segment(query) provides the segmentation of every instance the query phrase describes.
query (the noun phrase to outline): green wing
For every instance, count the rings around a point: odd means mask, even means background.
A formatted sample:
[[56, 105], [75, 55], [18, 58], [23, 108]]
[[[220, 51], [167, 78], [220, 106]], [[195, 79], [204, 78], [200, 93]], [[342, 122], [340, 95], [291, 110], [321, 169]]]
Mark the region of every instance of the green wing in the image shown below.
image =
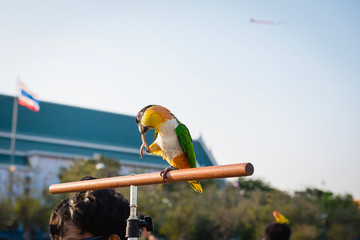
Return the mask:
[[179, 124], [176, 128], [175, 131], [180, 145], [182, 149], [186, 155], [191, 167], [192, 168], [196, 168], [196, 158], [192, 142], [192, 139], [190, 134], [189, 131], [185, 125], [179, 122]]

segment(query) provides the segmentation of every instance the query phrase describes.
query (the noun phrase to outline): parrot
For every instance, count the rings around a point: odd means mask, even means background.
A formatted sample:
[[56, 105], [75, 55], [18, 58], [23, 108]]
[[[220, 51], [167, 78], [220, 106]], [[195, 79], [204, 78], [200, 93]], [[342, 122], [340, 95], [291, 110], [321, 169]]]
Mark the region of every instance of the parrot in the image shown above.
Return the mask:
[[284, 224], [288, 224], [290, 223], [288, 219], [282, 214], [279, 212], [275, 210], [274, 212], [273, 210], [273, 215], [277, 223]]
[[[196, 158], [190, 133], [187, 127], [183, 124], [165, 107], [158, 105], [148, 105], [139, 111], [136, 117], [136, 121], [141, 137], [143, 143], [140, 148], [140, 155], [143, 156], [144, 147], [147, 153], [160, 156], [167, 161], [170, 166], [161, 171], [159, 175], [163, 177], [163, 181], [166, 182], [166, 174], [170, 171], [176, 169], [196, 168]], [[155, 137], [155, 141], [150, 146], [146, 143], [145, 134], [150, 129], [154, 129]], [[201, 193], [203, 190], [199, 181], [197, 179], [193, 181], [188, 181], [192, 188], [196, 191]]]

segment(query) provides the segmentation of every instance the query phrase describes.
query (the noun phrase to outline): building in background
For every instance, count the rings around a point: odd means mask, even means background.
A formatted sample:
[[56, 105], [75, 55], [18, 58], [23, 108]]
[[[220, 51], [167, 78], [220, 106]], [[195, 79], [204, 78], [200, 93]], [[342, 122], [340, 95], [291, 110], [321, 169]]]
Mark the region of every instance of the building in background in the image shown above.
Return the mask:
[[[41, 109], [38, 113], [21, 106], [18, 109], [14, 164], [11, 163], [11, 153], [10, 148], [14, 97], [0, 94], [0, 194], [7, 193], [11, 178], [11, 188], [22, 188], [16, 184], [18, 178], [26, 179], [31, 182], [31, 187], [40, 191], [52, 184], [59, 182], [58, 174], [61, 167], [67, 167], [79, 159], [88, 159], [95, 158], [100, 155], [117, 159], [121, 164], [121, 171], [118, 175], [127, 175], [135, 170], [147, 172], [160, 171], [169, 165], [161, 157], [144, 154], [144, 158], [140, 159], [139, 150], [142, 143], [134, 116], [125, 115], [47, 102], [41, 102]], [[216, 161], [200, 137], [199, 139], [193, 141], [199, 167], [216, 165]], [[152, 133], [147, 133], [147, 142], [152, 142], [154, 138]]]

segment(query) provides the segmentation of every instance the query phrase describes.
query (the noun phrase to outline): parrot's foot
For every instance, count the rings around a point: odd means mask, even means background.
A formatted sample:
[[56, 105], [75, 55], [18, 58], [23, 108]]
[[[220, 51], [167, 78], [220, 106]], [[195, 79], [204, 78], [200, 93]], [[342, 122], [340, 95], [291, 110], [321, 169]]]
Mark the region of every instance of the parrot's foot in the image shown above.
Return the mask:
[[150, 148], [146, 145], [148, 144], [143, 143], [140, 148], [140, 156], [141, 156], [140, 160], [143, 156], [143, 150], [145, 147], [145, 149], [147, 153], [151, 153], [151, 152]]
[[174, 168], [170, 166], [170, 167], [165, 168], [165, 169], [160, 172], [160, 176], [162, 177], [164, 182], [166, 182], [166, 174], [170, 171], [174, 170]]
[[140, 155], [142, 159], [143, 155], [143, 150], [145, 147], [145, 149], [147, 153], [151, 153], [151, 151], [146, 141], [145, 137], [145, 133], [143, 133], [142, 132], [141, 137], [143, 143], [140, 148]]

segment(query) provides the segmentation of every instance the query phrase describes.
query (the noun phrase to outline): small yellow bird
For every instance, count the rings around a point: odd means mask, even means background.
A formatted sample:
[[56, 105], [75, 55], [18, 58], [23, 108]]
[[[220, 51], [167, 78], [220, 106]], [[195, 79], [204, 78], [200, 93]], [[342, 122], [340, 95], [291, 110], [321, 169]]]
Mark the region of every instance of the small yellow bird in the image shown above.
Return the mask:
[[277, 223], [284, 224], [288, 224], [290, 223], [288, 219], [282, 214], [279, 212], [275, 210], [273, 211], [273, 215]]

